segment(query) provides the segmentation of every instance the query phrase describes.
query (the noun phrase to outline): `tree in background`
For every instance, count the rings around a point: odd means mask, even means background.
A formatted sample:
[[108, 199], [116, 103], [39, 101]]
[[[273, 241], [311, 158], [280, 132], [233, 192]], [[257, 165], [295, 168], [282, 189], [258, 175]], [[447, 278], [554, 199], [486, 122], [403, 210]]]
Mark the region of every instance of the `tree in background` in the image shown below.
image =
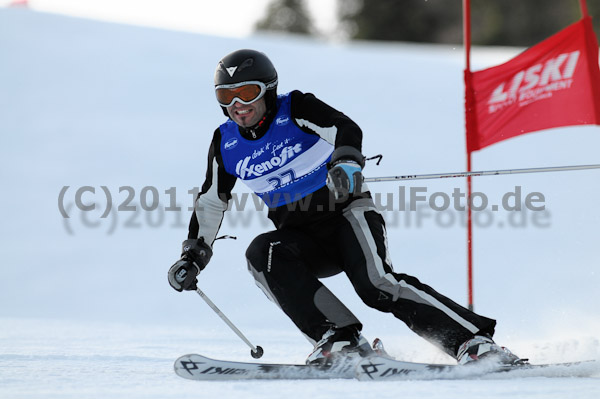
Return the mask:
[[461, 38], [461, 26], [455, 23], [461, 20], [461, 0], [367, 0], [338, 0], [338, 17], [342, 27], [351, 39], [393, 41], [432, 42], [453, 42], [454, 38]]
[[[341, 27], [349, 38], [367, 40], [425, 42], [455, 44], [462, 43], [462, 0], [338, 0], [337, 6]], [[581, 15], [578, 0], [471, 0], [472, 38], [474, 44], [487, 45], [530, 46], [546, 38], [579, 19]], [[595, 0], [589, 0], [588, 7], [591, 15], [600, 11], [600, 3]], [[600, 25], [600, 13], [594, 22], [597, 32]]]
[[580, 19], [581, 15], [578, 0], [497, 0], [493, 1], [485, 0], [471, 0], [472, 6], [472, 37], [475, 44], [490, 45], [531, 46], [541, 41]]
[[266, 15], [255, 26], [256, 30], [261, 31], [271, 31], [286, 32], [298, 34], [313, 34], [315, 30], [314, 26], [303, 0], [273, 0], [267, 7]]

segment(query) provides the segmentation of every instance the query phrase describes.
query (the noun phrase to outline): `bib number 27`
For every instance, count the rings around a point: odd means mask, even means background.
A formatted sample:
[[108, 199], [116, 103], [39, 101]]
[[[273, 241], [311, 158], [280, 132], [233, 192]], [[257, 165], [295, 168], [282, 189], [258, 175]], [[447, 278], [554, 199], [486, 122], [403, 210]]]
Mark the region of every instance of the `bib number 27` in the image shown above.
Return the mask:
[[282, 172], [275, 176], [268, 178], [267, 180], [273, 187], [275, 189], [279, 188], [292, 182], [296, 179], [295, 173], [293, 169], [289, 169]]

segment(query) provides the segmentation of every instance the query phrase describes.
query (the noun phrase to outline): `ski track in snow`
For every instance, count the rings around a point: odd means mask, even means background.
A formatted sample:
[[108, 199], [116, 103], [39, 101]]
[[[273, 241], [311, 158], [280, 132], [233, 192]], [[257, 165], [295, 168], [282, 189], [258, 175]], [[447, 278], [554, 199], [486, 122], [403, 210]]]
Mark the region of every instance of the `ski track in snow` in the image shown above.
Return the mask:
[[[1, 319], [3, 330], [0, 335], [0, 397], [19, 399], [42, 398], [180, 398], [280, 398], [287, 394], [299, 398], [397, 398], [400, 393], [403, 398], [417, 398], [425, 395], [429, 398], [504, 398], [511, 396], [522, 398], [562, 398], [595, 399], [600, 388], [600, 371], [588, 378], [556, 378], [562, 375], [533, 376], [526, 370], [477, 378], [468, 373], [459, 380], [390, 381], [362, 382], [352, 380], [296, 381], [202, 382], [182, 379], [173, 373], [173, 362], [180, 354], [196, 352], [224, 359], [253, 361], [242, 343], [233, 337], [224, 338], [221, 332], [199, 332], [181, 325], [169, 327], [164, 326], [91, 323], [34, 319], [30, 320]], [[288, 332], [250, 330], [249, 335], [260, 337], [266, 353], [261, 362], [301, 362], [304, 354], [294, 343], [293, 335]], [[560, 348], [564, 342], [546, 342], [546, 349]], [[594, 344], [581, 341], [580, 345], [589, 346], [592, 351]]]

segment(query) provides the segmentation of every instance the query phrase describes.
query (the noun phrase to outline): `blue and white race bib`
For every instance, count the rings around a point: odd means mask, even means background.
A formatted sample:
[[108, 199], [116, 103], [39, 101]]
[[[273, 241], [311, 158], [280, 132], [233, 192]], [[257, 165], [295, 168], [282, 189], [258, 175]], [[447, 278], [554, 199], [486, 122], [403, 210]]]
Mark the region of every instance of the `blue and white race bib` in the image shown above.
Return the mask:
[[241, 136], [237, 124], [230, 120], [219, 127], [222, 133], [221, 152], [226, 171], [240, 179], [270, 207], [275, 207], [290, 203], [305, 197], [324, 186], [326, 182], [327, 171], [326, 164], [329, 160], [334, 146], [315, 134], [306, 133], [293, 123], [290, 113], [291, 97], [289, 93], [278, 97], [278, 112], [265, 135], [257, 140], [247, 140]]

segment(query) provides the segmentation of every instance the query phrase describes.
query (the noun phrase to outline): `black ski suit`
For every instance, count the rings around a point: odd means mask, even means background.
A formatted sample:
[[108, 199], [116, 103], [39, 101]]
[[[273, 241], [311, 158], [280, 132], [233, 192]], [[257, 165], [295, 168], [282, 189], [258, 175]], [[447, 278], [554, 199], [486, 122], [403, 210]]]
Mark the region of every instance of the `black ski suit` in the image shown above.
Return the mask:
[[[391, 313], [415, 332], [454, 357], [460, 345], [477, 334], [494, 334], [495, 321], [472, 312], [440, 294], [414, 277], [394, 272], [389, 254], [384, 220], [375, 206], [368, 191], [339, 203], [335, 202], [325, 183], [326, 170], [323, 162], [302, 175], [296, 174], [286, 186], [270, 167], [283, 163], [283, 155], [273, 151], [273, 157], [256, 167], [250, 155], [244, 157], [245, 146], [253, 146], [255, 154], [266, 148], [271, 149], [271, 141], [287, 142], [285, 136], [293, 132], [318, 141], [319, 147], [315, 144], [312, 153], [291, 142], [288, 155], [297, 157], [292, 160], [326, 158], [336, 147], [351, 146], [361, 151], [362, 133], [359, 127], [348, 117], [311, 95], [295, 91], [278, 98], [277, 109], [269, 114], [258, 129], [241, 129], [231, 121], [216, 129], [209, 152], [206, 180], [196, 201], [197, 210], [191, 219], [188, 238], [202, 238], [212, 246], [219, 228], [236, 180], [241, 177], [256, 192], [263, 178], [272, 183], [275, 191], [282, 190], [299, 196], [273, 198], [273, 192], [259, 192], [269, 207], [269, 216], [277, 229], [260, 235], [253, 240], [246, 252], [249, 270], [265, 294], [282, 309], [309, 339], [316, 343], [330, 327], [362, 326], [357, 318], [321, 283], [320, 278], [344, 272], [365, 304], [381, 311]], [[297, 180], [303, 192], [290, 191]], [[257, 176], [256, 180], [248, 182], [244, 179]], [[262, 147], [257, 147], [258, 140], [263, 140]]]

